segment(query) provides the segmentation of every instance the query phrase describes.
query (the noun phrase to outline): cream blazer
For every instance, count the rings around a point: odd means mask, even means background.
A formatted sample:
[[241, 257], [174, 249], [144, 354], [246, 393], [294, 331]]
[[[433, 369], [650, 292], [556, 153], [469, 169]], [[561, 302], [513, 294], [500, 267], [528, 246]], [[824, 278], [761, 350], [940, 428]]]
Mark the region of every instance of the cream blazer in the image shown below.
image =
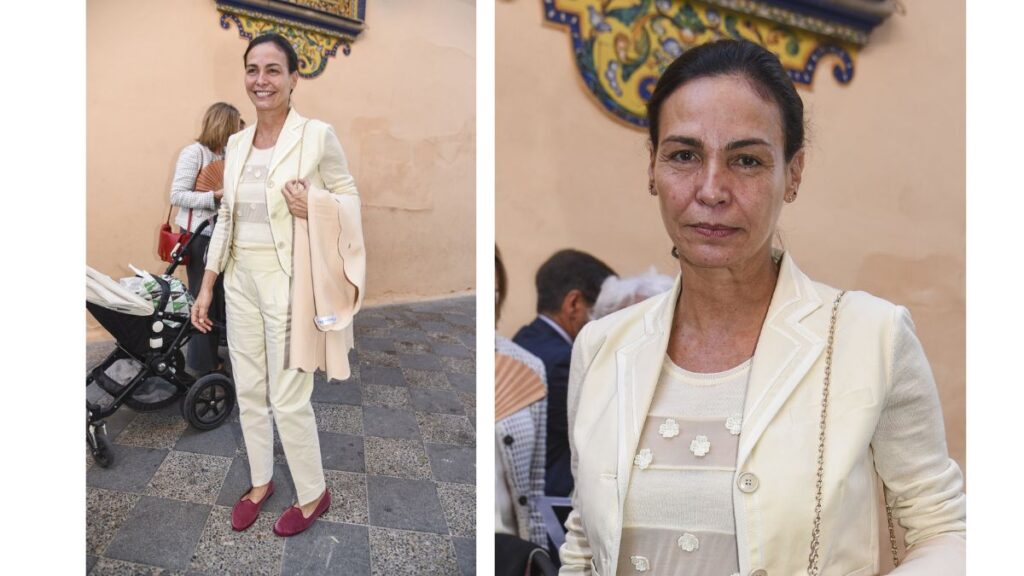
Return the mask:
[[[294, 218], [289, 211], [282, 192], [285, 182], [297, 178], [308, 178], [311, 187], [318, 187], [339, 195], [356, 194], [355, 182], [348, 169], [344, 153], [332, 127], [324, 122], [303, 118], [293, 107], [289, 112], [275, 146], [269, 165], [266, 183], [267, 205], [272, 235], [281, 266], [288, 276], [292, 275], [292, 251]], [[221, 274], [231, 257], [230, 248], [233, 235], [233, 217], [236, 191], [245, 162], [249, 155], [256, 128], [254, 124], [230, 137], [225, 149], [224, 193], [218, 212], [218, 219], [208, 250], [206, 269]], [[304, 142], [301, 153], [302, 166], [299, 165], [300, 138]]]
[[[840, 308], [835, 342], [825, 458], [821, 544], [822, 575], [874, 575], [879, 571], [878, 518], [876, 475], [881, 477], [896, 520], [906, 528], [907, 558], [892, 574], [910, 575], [965, 574], [965, 503], [960, 469], [948, 456], [940, 405], [933, 377], [907, 310], [862, 292], [848, 292]], [[826, 347], [832, 304], [838, 290], [809, 280], [784, 253], [775, 291], [753, 356], [732, 491], [741, 575], [777, 576], [806, 575], [814, 513], [819, 419]], [[678, 277], [673, 290], [586, 325], [575, 341], [569, 381], [569, 427], [575, 490], [560, 574], [615, 576], [622, 525], [622, 514], [639, 439], [667, 349], [674, 308], [682, 286]]]

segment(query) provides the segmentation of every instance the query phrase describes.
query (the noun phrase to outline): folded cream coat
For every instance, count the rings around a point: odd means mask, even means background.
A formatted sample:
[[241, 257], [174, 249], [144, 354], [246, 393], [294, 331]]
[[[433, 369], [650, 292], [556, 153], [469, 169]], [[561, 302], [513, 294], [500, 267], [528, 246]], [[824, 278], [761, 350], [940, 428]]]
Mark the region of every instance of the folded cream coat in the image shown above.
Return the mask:
[[305, 371], [324, 370], [331, 379], [346, 379], [351, 375], [347, 352], [353, 347], [353, 317], [362, 305], [365, 282], [365, 255], [362, 235], [359, 197], [355, 195], [336, 195], [313, 185], [308, 194], [308, 216], [306, 220], [296, 219], [292, 258], [293, 266], [291, 293], [291, 318], [288, 367]]

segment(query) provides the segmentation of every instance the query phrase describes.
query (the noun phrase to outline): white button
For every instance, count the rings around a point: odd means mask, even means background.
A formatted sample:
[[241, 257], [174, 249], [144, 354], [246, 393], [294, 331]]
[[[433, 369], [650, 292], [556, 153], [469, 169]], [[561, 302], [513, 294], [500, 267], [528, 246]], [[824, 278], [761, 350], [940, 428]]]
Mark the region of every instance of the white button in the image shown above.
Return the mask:
[[750, 576], [768, 576], [768, 572], [766, 570], [762, 569], [756, 569], [750, 572]]
[[747, 472], [742, 474], [738, 477], [737, 484], [740, 491], [746, 493], [752, 493], [758, 489], [759, 481], [756, 475]]
[[268, 180], [267, 185], [269, 188], [273, 188], [274, 187], [274, 183], [272, 180]]

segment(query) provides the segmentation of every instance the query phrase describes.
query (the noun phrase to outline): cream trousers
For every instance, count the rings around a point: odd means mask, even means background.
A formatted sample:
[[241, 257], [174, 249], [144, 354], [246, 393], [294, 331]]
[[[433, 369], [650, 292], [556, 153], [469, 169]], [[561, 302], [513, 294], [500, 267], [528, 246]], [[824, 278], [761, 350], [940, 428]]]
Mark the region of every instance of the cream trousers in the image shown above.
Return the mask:
[[300, 504], [312, 502], [324, 492], [325, 484], [316, 421], [310, 400], [313, 389], [313, 374], [285, 368], [288, 329], [290, 279], [281, 268], [274, 246], [263, 249], [233, 248], [232, 259], [224, 277], [228, 345], [240, 412], [240, 421], [249, 461], [252, 486], [259, 486], [271, 481], [273, 473], [273, 421], [276, 423]]

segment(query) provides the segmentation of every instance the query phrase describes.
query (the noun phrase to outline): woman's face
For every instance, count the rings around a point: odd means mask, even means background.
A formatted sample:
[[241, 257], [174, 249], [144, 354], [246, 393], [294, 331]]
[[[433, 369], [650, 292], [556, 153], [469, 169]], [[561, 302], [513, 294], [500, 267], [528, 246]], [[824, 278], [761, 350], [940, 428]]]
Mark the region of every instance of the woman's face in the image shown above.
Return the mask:
[[245, 73], [245, 84], [246, 90], [257, 111], [264, 111], [280, 109], [288, 109], [291, 91], [297, 81], [298, 72], [288, 73], [287, 57], [284, 52], [271, 42], [265, 42], [252, 48], [247, 57]]
[[682, 260], [696, 267], [710, 268], [742, 266], [770, 256], [771, 241], [785, 197], [789, 197], [799, 184], [803, 165], [803, 151], [798, 152], [788, 164], [784, 159], [784, 140], [781, 112], [775, 103], [758, 95], [743, 76], [730, 75], [701, 78], [688, 82], [671, 94], [661, 106], [658, 147], [652, 151], [650, 175], [659, 198], [663, 223]]

